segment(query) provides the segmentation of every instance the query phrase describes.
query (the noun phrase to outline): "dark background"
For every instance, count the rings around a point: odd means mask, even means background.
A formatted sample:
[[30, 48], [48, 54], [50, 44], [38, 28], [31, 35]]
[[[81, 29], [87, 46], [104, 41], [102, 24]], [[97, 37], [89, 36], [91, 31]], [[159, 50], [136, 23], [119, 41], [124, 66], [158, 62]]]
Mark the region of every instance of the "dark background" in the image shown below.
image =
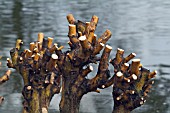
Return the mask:
[[[112, 33], [112, 37], [108, 43], [114, 48], [110, 56], [114, 56], [117, 48], [121, 48], [125, 50], [126, 55], [134, 51], [137, 55], [137, 58], [141, 59], [143, 65], [152, 71], [157, 69], [158, 73], [155, 84], [145, 105], [135, 110], [133, 113], [170, 113], [170, 40], [170, 0], [0, 0], [0, 55], [3, 56], [0, 76], [7, 70], [6, 62], [6, 58], [9, 57], [9, 50], [15, 46], [15, 42], [18, 37], [25, 42], [24, 47], [28, 48], [28, 43], [36, 40], [38, 32], [43, 32], [47, 36], [54, 37], [55, 41], [59, 43], [59, 45], [64, 45], [66, 51], [68, 47], [67, 43], [68, 39], [67, 35], [68, 33], [68, 23], [66, 17], [67, 14], [72, 13], [75, 17], [77, 19], [84, 21], [90, 21], [92, 15], [96, 15], [99, 17], [99, 21], [96, 32], [99, 37], [108, 28]], [[22, 106], [22, 97], [21, 93], [22, 87], [22, 81], [20, 76], [13, 70], [10, 80], [6, 83], [0, 86], [0, 94], [6, 98], [5, 102], [0, 107], [0, 113], [10, 113], [14, 112], [18, 113], [21, 112]], [[94, 93], [90, 93], [84, 96], [81, 105], [81, 113], [111, 113], [114, 104], [112, 100], [111, 87], [102, 91], [101, 94]], [[50, 107], [50, 113], [54, 113], [59, 110], [58, 105], [60, 99], [60, 95], [56, 95], [52, 101]]]

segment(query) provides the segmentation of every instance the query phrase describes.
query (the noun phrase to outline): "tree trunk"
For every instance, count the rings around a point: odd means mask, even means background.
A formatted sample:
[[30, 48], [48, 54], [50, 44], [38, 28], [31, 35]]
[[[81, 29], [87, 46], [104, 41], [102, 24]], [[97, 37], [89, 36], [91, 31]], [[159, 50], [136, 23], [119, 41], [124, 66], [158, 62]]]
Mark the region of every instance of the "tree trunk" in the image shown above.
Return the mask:
[[114, 105], [114, 108], [112, 113], [129, 113], [131, 112], [122, 105], [120, 105], [118, 106]]
[[24, 103], [24, 108], [23, 113], [48, 113], [48, 109], [52, 96], [47, 94], [49, 94], [49, 92], [45, 89], [36, 90], [38, 89], [33, 89], [31, 90], [26, 92], [27, 94], [26, 96], [25, 91], [23, 95], [25, 100]]
[[82, 91], [79, 90], [79, 94], [77, 90], [79, 89], [73, 87], [74, 81], [75, 81], [77, 77], [77, 73], [75, 72], [77, 72], [79, 71], [75, 69], [75, 71], [74, 72], [76, 73], [70, 73], [72, 72], [70, 70], [72, 70], [73, 69], [68, 70], [70, 71], [66, 70], [68, 71], [65, 71], [65, 75], [63, 75], [64, 77], [62, 79], [62, 97], [60, 103], [60, 113], [79, 113], [80, 100], [81, 100], [83, 94]]
[[79, 113], [80, 100], [82, 100], [78, 97], [77, 96], [76, 94], [69, 94], [65, 92], [66, 93], [61, 96], [64, 96], [61, 101], [60, 104], [60, 113]]

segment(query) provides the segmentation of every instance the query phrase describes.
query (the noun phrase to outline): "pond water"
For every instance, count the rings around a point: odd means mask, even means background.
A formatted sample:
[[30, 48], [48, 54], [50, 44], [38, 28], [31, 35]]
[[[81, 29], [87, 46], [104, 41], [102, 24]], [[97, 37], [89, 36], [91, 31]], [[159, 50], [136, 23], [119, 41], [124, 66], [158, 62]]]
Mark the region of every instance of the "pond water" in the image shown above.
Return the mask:
[[[143, 65], [149, 69], [158, 71], [156, 81], [147, 101], [143, 106], [132, 112], [135, 113], [170, 113], [170, 0], [128, 0], [106, 0], [108, 1], [100, 0], [36, 0], [0, 0], [0, 56], [4, 56], [1, 61], [2, 63], [0, 75], [2, 75], [7, 69], [6, 62], [6, 58], [9, 57], [9, 50], [14, 47], [17, 38], [21, 38], [25, 42], [24, 46], [28, 48], [28, 42], [36, 41], [38, 32], [43, 32], [47, 36], [54, 37], [57, 42], [61, 45], [64, 45], [67, 50], [67, 46], [66, 42], [68, 41], [67, 33], [68, 35], [68, 23], [65, 16], [69, 13], [72, 13], [75, 17], [77, 19], [85, 21], [90, 21], [92, 15], [96, 15], [99, 17], [99, 21], [96, 33], [99, 37], [106, 29], [110, 29], [113, 35], [108, 43], [114, 48], [110, 56], [114, 56], [118, 47], [124, 49], [126, 54], [133, 52], [137, 53], [137, 58], [141, 59]], [[22, 108], [22, 97], [21, 93], [22, 87], [22, 81], [20, 76], [13, 70], [10, 80], [4, 84], [0, 86], [0, 94], [6, 98], [4, 102], [0, 107], [0, 113], [9, 113], [13, 112], [20, 113]], [[81, 113], [111, 113], [113, 104], [111, 93], [111, 88], [102, 90], [101, 94], [91, 93], [84, 96], [81, 105]], [[56, 95], [52, 101], [50, 107], [50, 113], [55, 113], [59, 111], [58, 104], [60, 100], [60, 95]]]

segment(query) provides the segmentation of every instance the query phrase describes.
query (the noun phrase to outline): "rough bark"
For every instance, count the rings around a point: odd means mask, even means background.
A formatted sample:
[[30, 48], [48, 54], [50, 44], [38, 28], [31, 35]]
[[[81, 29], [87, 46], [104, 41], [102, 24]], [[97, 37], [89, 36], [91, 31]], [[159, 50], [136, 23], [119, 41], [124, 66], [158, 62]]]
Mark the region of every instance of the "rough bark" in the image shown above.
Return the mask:
[[55, 52], [56, 51], [58, 47], [56, 45], [52, 45], [52, 42], [53, 38], [49, 37], [48, 36], [48, 40], [44, 39], [44, 35], [41, 33], [39, 33], [37, 42], [34, 42], [30, 43], [30, 47], [21, 52], [20, 49], [22, 47], [20, 47], [23, 43], [19, 38], [16, 43], [16, 47], [11, 50], [10, 53], [12, 61], [8, 58], [7, 59], [8, 64], [7, 62], [8, 67], [16, 69], [21, 75], [23, 79], [24, 83], [24, 87], [22, 93], [24, 98], [23, 107], [23, 113], [48, 113], [48, 108], [53, 95], [60, 92], [60, 79], [61, 77], [60, 72], [56, 63], [58, 61], [58, 57]]
[[125, 108], [126, 107], [122, 105], [116, 106], [114, 103], [114, 109], [112, 113], [130, 113], [130, 111], [129, 110]]
[[113, 113], [129, 113], [136, 108], [141, 106], [142, 105], [146, 102], [147, 95], [151, 88], [154, 82], [152, 78], [154, 78], [156, 74], [156, 71], [152, 72], [145, 68], [140, 64], [140, 59], [133, 59], [131, 64], [126, 63], [136, 56], [136, 54], [134, 53], [132, 53], [128, 56], [124, 58], [123, 56], [124, 52], [125, 51], [121, 49], [117, 49], [117, 53], [115, 58], [110, 61], [110, 63], [114, 66], [114, 70], [115, 74], [112, 79], [114, 84], [113, 87], [113, 93], [114, 106]]
[[[97, 16], [93, 16], [88, 26], [84, 23], [80, 21], [75, 21], [73, 15], [68, 14], [67, 18], [70, 24], [69, 25], [69, 31], [68, 36], [70, 40], [68, 44], [70, 45], [70, 50], [65, 53], [62, 54], [62, 63], [58, 63], [59, 66], [62, 73], [62, 96], [60, 104], [60, 112], [63, 113], [78, 113], [79, 111], [79, 107], [81, 99], [85, 93], [94, 91], [98, 93], [97, 88], [101, 88], [101, 87], [108, 78], [108, 75], [106, 74], [108, 70], [108, 59], [112, 48], [108, 45], [104, 47], [105, 42], [111, 37], [111, 33], [108, 29], [100, 38], [100, 40], [96, 40], [96, 36], [94, 34], [95, 29], [98, 21], [98, 17]], [[100, 61], [97, 75], [92, 79], [87, 79], [86, 77], [92, 70], [93, 72], [93, 67], [88, 64], [93, 63], [98, 63], [96, 62]], [[103, 49], [101, 48], [105, 48], [102, 55], [99, 59], [96, 55]]]

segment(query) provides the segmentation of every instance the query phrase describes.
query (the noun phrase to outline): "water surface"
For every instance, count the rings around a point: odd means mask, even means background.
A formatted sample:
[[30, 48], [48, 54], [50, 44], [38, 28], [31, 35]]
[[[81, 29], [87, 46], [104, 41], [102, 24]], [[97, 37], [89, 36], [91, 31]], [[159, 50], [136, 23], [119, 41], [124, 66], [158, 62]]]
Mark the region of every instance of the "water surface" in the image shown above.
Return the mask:
[[[108, 28], [112, 33], [112, 37], [108, 43], [114, 48], [110, 56], [114, 56], [117, 48], [121, 48], [125, 50], [125, 54], [127, 55], [132, 52], [136, 53], [138, 58], [140, 58], [144, 66], [152, 70], [156, 69], [158, 71], [158, 75], [150, 96], [145, 105], [135, 110], [134, 113], [170, 113], [170, 39], [170, 0], [141, 0], [143, 1], [135, 0], [106, 0], [108, 1], [100, 0], [51, 0], [0, 0], [0, 55], [3, 56], [0, 75], [7, 69], [6, 64], [6, 58], [9, 57], [9, 50], [14, 47], [16, 38], [21, 38], [25, 42], [24, 47], [28, 48], [28, 42], [36, 41], [38, 32], [43, 32], [47, 36], [54, 37], [57, 42], [61, 45], [64, 45], [66, 50], [69, 47], [65, 44], [68, 40], [67, 33], [68, 35], [68, 23], [65, 16], [69, 13], [74, 14], [75, 18], [84, 21], [90, 21], [92, 15], [96, 14], [99, 18], [99, 21], [96, 33], [99, 37]], [[21, 112], [22, 104], [22, 98], [21, 94], [22, 86], [22, 81], [20, 76], [13, 70], [10, 80], [6, 83], [0, 86], [0, 95], [3, 95], [6, 99], [2, 106], [0, 106], [0, 112], [2, 113]], [[111, 87], [102, 91], [101, 94], [91, 93], [84, 96], [81, 105], [81, 113], [111, 113], [113, 104], [111, 93]], [[52, 101], [50, 107], [50, 113], [58, 112], [58, 106], [60, 95], [56, 95]]]

